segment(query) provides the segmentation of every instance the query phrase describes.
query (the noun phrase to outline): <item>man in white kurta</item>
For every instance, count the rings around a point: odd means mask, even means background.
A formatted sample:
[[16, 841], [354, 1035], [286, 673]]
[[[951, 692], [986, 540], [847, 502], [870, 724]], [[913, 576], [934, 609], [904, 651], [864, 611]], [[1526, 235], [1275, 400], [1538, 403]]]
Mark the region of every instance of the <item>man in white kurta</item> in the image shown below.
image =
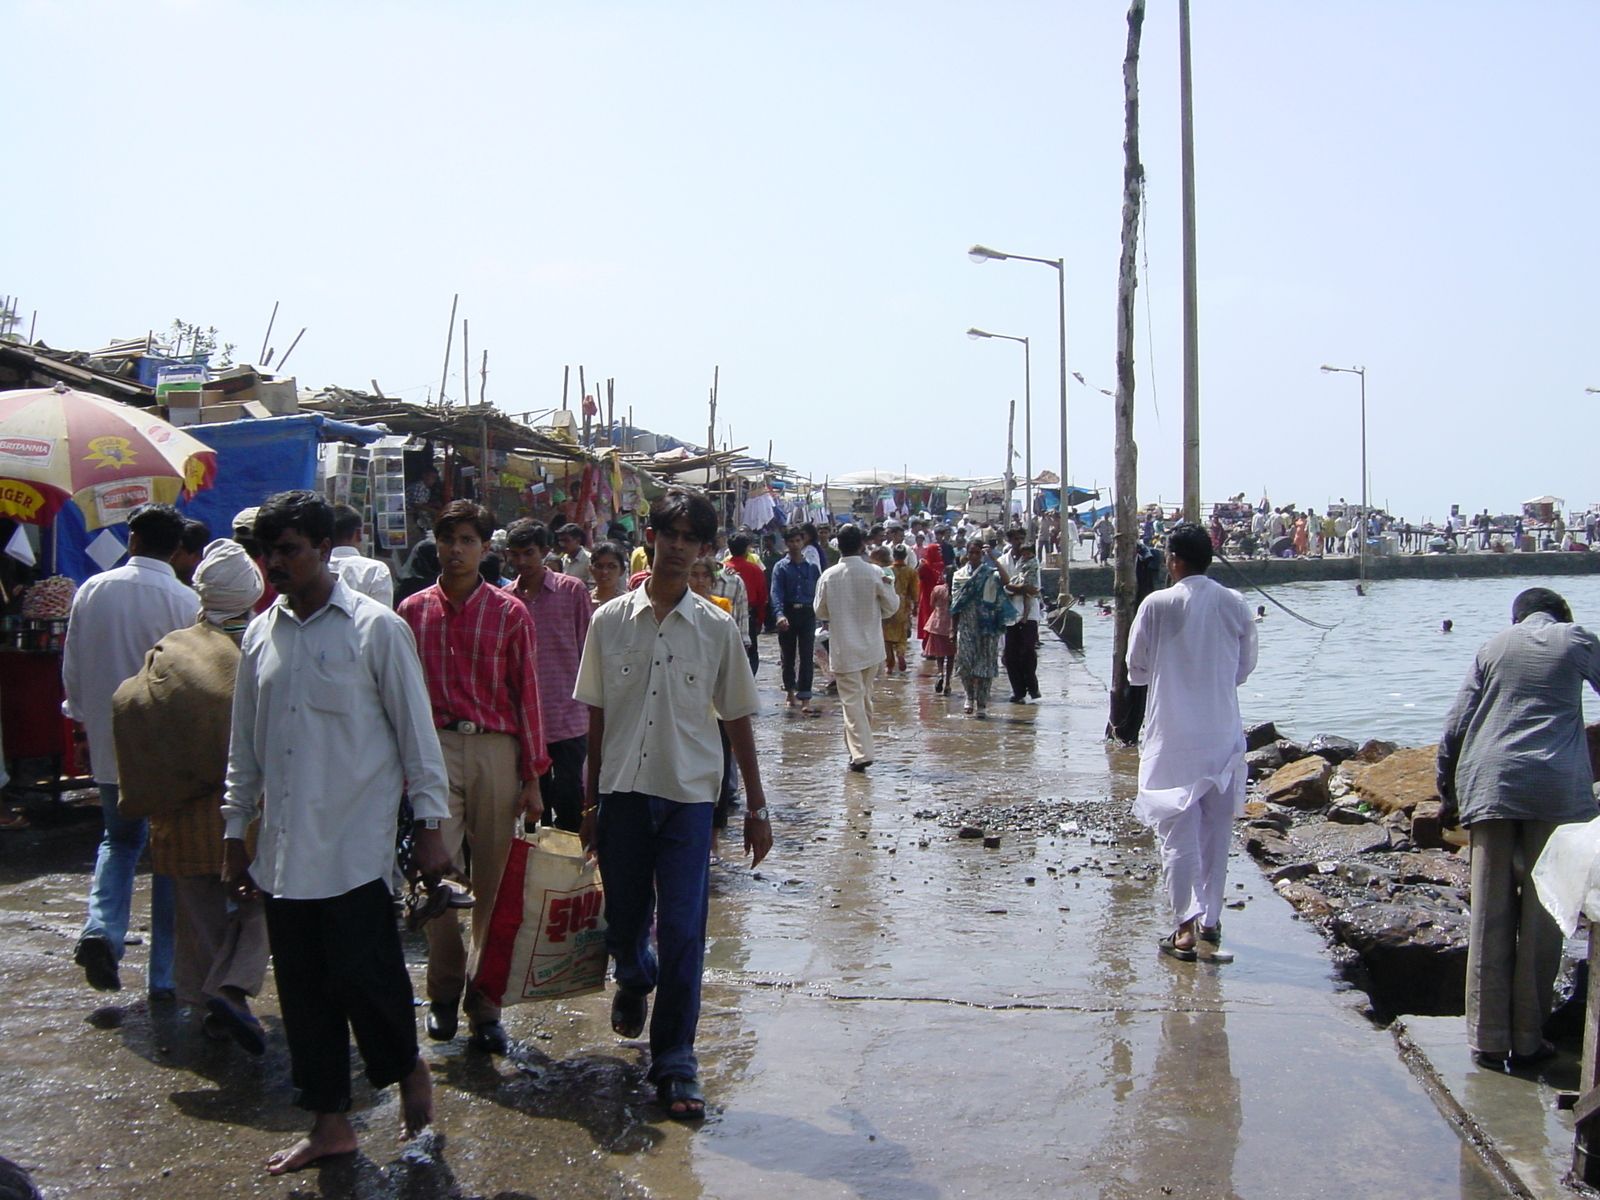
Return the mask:
[[1168, 542], [1171, 587], [1148, 595], [1135, 616], [1128, 649], [1129, 680], [1149, 687], [1135, 815], [1155, 831], [1160, 841], [1164, 876], [1173, 910], [1175, 932], [1162, 942], [1163, 951], [1187, 961], [1195, 957], [1196, 937], [1218, 943], [1232, 819], [1242, 814], [1246, 784], [1245, 743], [1236, 692], [1254, 668], [1257, 655], [1256, 627], [1244, 598], [1205, 575], [1213, 554], [1209, 536], [1201, 526], [1186, 523], [1174, 530]]

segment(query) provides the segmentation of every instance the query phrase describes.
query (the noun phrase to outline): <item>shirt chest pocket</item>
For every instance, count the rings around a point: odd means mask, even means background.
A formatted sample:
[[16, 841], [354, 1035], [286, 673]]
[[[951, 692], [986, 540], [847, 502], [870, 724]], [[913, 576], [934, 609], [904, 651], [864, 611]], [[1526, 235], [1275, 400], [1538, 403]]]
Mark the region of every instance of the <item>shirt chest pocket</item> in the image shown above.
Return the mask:
[[350, 711], [363, 679], [364, 672], [353, 647], [343, 646], [320, 652], [311, 659], [306, 676], [306, 703], [309, 708], [327, 713], [345, 713]]
[[606, 654], [603, 659], [607, 684], [625, 688], [641, 685], [648, 676], [650, 664], [648, 651], [624, 651]]
[[700, 661], [672, 655], [663, 665], [674, 702], [692, 705], [697, 708], [711, 705], [712, 685], [710, 673]]

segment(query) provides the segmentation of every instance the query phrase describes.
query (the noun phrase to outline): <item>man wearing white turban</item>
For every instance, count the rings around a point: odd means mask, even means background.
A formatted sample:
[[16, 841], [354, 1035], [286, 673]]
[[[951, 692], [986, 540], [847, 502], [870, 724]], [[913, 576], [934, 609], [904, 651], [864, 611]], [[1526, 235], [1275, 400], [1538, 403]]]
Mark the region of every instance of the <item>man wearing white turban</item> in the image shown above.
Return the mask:
[[113, 732], [123, 779], [118, 812], [127, 819], [148, 818], [154, 870], [175, 877], [176, 919], [174, 982], [179, 1001], [207, 1010], [205, 1032], [220, 1039], [231, 1037], [254, 1055], [264, 1052], [264, 1032], [248, 1006], [264, 979], [269, 954], [262, 900], [234, 900], [222, 881], [223, 821], [220, 807], [227, 763], [234, 684], [240, 654], [238, 643], [263, 588], [260, 573], [246, 550], [235, 541], [217, 540], [207, 545], [192, 579], [203, 609], [196, 624], [167, 634], [149, 653], [141, 671], [121, 684], [113, 699]]

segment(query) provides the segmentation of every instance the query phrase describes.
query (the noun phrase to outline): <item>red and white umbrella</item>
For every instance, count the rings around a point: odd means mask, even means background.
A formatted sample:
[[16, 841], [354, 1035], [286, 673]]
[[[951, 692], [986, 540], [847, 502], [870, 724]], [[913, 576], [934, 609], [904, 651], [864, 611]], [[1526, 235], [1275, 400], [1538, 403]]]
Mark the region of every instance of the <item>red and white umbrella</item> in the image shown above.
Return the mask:
[[78, 505], [90, 530], [123, 522], [140, 503], [167, 502], [210, 486], [217, 470], [214, 450], [164, 420], [145, 411], [58, 384], [50, 388], [0, 391], [0, 516], [31, 524], [48, 524], [69, 499]]

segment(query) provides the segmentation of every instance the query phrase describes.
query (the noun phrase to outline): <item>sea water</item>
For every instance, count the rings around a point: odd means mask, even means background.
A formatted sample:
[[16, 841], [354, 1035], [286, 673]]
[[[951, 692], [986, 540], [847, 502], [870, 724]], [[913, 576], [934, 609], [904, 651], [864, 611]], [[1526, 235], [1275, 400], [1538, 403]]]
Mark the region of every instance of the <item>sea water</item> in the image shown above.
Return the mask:
[[[1481, 645], [1509, 625], [1513, 598], [1525, 588], [1544, 586], [1565, 596], [1578, 623], [1600, 632], [1600, 575], [1479, 579], [1368, 581], [1365, 596], [1358, 596], [1351, 580], [1267, 585], [1265, 595], [1248, 588], [1241, 590], [1251, 607], [1266, 606], [1266, 617], [1258, 623], [1260, 646], [1258, 667], [1239, 692], [1244, 723], [1273, 720], [1282, 734], [1300, 741], [1325, 732], [1360, 740], [1376, 737], [1412, 746], [1437, 742], [1445, 717]], [[1097, 677], [1109, 679], [1113, 620], [1085, 611], [1085, 666]], [[1600, 697], [1586, 691], [1588, 720], [1600, 719]], [[1317, 625], [1307, 624], [1274, 603], [1273, 599]], [[1452, 633], [1440, 632], [1445, 619], [1453, 621]]]

